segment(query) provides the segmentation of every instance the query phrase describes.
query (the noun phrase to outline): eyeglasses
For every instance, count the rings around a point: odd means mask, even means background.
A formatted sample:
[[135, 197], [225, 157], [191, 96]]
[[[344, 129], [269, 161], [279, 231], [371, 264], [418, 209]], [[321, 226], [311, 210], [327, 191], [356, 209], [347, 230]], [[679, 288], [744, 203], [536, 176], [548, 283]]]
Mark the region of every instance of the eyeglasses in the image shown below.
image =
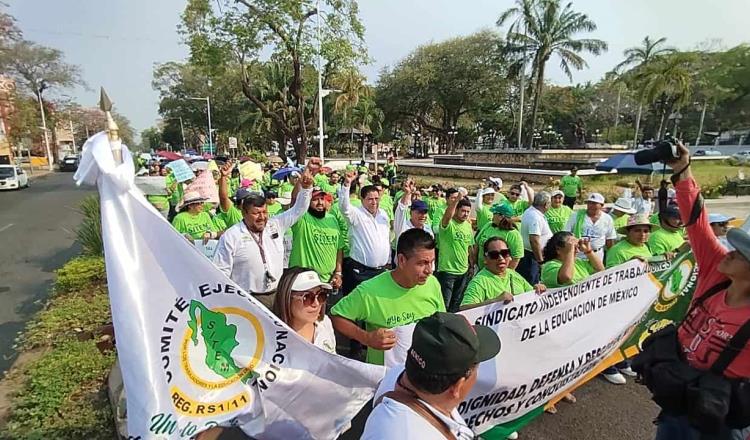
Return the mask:
[[329, 294], [329, 290], [319, 290], [317, 291], [305, 291], [293, 292], [293, 296], [295, 299], [299, 299], [303, 301], [303, 305], [308, 307], [314, 305], [316, 298], [319, 305], [326, 304]]
[[511, 196], [515, 196], [517, 197], [521, 195], [520, 192], [510, 192], [509, 195]]
[[511, 253], [509, 249], [502, 249], [500, 250], [495, 250], [486, 252], [485, 255], [490, 259], [495, 260], [500, 258], [501, 257], [505, 259], [509, 257], [510, 257]]

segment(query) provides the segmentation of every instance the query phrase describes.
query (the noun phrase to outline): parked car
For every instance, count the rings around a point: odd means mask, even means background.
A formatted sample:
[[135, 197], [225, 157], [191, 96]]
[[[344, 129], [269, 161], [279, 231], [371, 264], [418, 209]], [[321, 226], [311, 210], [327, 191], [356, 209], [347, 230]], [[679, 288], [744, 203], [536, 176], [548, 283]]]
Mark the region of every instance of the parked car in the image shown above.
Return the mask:
[[6, 190], [24, 188], [29, 187], [29, 181], [28, 176], [21, 167], [14, 165], [0, 165], [0, 190]]
[[720, 151], [712, 149], [707, 150], [699, 149], [694, 154], [694, 156], [721, 156], [722, 154]]
[[60, 163], [60, 171], [76, 171], [78, 167], [80, 159], [78, 155], [69, 155], [64, 158]]
[[740, 162], [748, 162], [750, 159], [750, 150], [745, 150], [734, 154], [732, 157]]

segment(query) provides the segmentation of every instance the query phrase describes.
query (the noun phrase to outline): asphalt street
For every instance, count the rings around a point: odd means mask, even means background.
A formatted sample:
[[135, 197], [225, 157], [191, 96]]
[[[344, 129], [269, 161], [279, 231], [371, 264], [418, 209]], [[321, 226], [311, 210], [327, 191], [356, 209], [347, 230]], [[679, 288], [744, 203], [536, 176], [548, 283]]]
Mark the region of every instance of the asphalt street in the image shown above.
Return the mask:
[[54, 271], [81, 250], [75, 241], [75, 230], [82, 219], [78, 209], [79, 203], [85, 196], [94, 192], [93, 188], [79, 188], [73, 183], [72, 173], [54, 172], [32, 180], [29, 188], [15, 191], [0, 191], [0, 378], [15, 360], [14, 339], [48, 296], [54, 277]]

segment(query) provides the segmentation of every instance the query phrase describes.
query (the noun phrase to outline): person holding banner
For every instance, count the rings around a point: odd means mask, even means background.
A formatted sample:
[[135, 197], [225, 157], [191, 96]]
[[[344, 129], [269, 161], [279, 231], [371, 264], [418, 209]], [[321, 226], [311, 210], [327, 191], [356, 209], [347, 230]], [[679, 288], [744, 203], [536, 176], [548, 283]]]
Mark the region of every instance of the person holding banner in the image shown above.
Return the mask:
[[485, 242], [493, 237], [499, 237], [507, 244], [511, 258], [508, 267], [515, 270], [524, 254], [523, 238], [513, 222], [513, 211], [510, 205], [506, 202], [502, 202], [492, 206], [490, 210], [492, 217], [491, 223], [487, 224], [483, 229], [479, 229], [476, 235], [475, 257], [473, 258], [481, 269], [485, 266], [483, 251]]
[[173, 219], [172, 224], [178, 232], [185, 236], [189, 240], [204, 240], [204, 244], [207, 240], [217, 238], [219, 234], [211, 217], [203, 208], [203, 204], [207, 199], [203, 197], [196, 191], [187, 191], [179, 208], [180, 212]]
[[483, 250], [485, 266], [469, 283], [460, 306], [479, 304], [500, 297], [506, 303], [513, 301], [513, 296], [533, 290], [540, 294], [547, 289], [543, 284], [531, 285], [519, 274], [509, 267], [512, 258], [506, 242], [499, 237], [492, 237], [483, 243]]
[[332, 289], [331, 285], [321, 281], [315, 270], [301, 267], [295, 267], [286, 270], [279, 281], [277, 293], [272, 310], [274, 314], [287, 324], [297, 333], [310, 343], [330, 353], [336, 353], [336, 340], [331, 320], [325, 313], [327, 299]]
[[[272, 307], [278, 281], [282, 274], [285, 253], [284, 244], [284, 234], [306, 212], [310, 202], [313, 178], [309, 170], [305, 170], [299, 181], [302, 188], [299, 192], [295, 204], [288, 211], [269, 219], [265, 198], [260, 192], [244, 191], [243, 197], [237, 200], [243, 220], [227, 229], [220, 239], [213, 261], [216, 266], [240, 286], [244, 291], [248, 292], [267, 307]], [[222, 202], [222, 209], [226, 206]]]
[[436, 313], [419, 321], [415, 327], [412, 340], [404, 366], [392, 369], [387, 373], [375, 395], [374, 409], [367, 420], [362, 440], [438, 439], [471, 440], [476, 437], [458, 412], [457, 407], [468, 395], [477, 380], [478, 367], [480, 363], [494, 358], [500, 352], [501, 344], [496, 333], [488, 327], [480, 325], [471, 325], [465, 317], [449, 313]]
[[624, 234], [625, 238], [616, 244], [607, 252], [606, 259], [606, 267], [608, 268], [616, 266], [634, 258], [638, 258], [648, 262], [652, 255], [647, 245], [649, 238], [654, 226], [646, 215], [640, 214], [636, 214], [629, 218], [627, 224], [616, 231], [620, 234]]
[[[368, 347], [367, 352], [367, 363], [384, 365], [384, 351], [395, 347], [396, 338], [391, 328], [406, 325], [439, 311], [444, 312], [445, 308], [439, 284], [436, 278], [432, 275], [435, 257], [435, 241], [432, 236], [423, 230], [414, 228], [406, 231], [400, 236], [397, 246], [397, 266], [394, 270], [382, 273], [362, 283], [352, 292], [340, 300], [331, 310], [332, 319], [334, 327], [339, 333]], [[360, 328], [355, 321], [364, 321], [366, 330]]]
[[642, 375], [642, 381], [654, 395], [654, 399], [663, 409], [657, 420], [656, 440], [691, 439], [746, 439], [750, 433], [750, 388], [747, 381], [750, 377], [750, 346], [746, 343], [750, 337], [750, 235], [739, 228], [731, 229], [726, 237], [736, 250], [728, 251], [722, 247], [712, 232], [698, 185], [690, 170], [690, 151], [681, 143], [677, 143], [678, 157], [667, 162], [676, 171], [671, 179], [675, 186], [677, 202], [697, 264], [700, 268], [697, 285], [690, 308], [679, 327], [669, 326], [650, 336], [643, 344], [643, 351], [633, 360], [633, 368]]

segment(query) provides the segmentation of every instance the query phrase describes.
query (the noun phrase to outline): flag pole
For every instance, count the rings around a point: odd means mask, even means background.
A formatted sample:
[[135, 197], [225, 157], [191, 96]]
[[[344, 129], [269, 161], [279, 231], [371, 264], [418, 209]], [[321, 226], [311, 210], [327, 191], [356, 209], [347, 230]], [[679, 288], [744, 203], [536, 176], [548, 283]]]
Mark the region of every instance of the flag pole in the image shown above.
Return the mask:
[[116, 164], [118, 165], [122, 164], [122, 146], [121, 139], [119, 135], [119, 128], [113, 118], [111, 113], [112, 107], [112, 103], [102, 86], [100, 94], [100, 109], [105, 112], [107, 123], [106, 129], [112, 154]]

